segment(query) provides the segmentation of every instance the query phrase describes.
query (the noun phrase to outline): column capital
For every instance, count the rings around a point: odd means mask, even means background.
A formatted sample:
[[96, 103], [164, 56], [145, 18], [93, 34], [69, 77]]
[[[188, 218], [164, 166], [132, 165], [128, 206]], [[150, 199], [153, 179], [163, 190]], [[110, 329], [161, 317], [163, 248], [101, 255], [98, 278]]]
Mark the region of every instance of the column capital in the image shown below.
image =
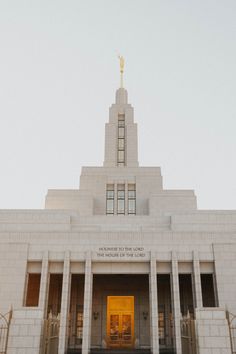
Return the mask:
[[48, 260], [49, 256], [49, 251], [47, 250], [46, 249], [43, 253], [42, 260]]
[[172, 251], [171, 254], [171, 259], [174, 261], [178, 261], [178, 255], [176, 251]]
[[193, 250], [192, 254], [193, 252], [193, 259], [195, 260], [199, 260], [199, 254], [198, 250]]
[[85, 253], [85, 260], [91, 260], [92, 258], [92, 252], [89, 250], [88, 249]]
[[64, 253], [64, 261], [66, 259], [70, 259], [71, 252], [69, 251], [71, 250], [66, 250]]
[[150, 261], [157, 261], [156, 254], [156, 252], [152, 251], [150, 251]]

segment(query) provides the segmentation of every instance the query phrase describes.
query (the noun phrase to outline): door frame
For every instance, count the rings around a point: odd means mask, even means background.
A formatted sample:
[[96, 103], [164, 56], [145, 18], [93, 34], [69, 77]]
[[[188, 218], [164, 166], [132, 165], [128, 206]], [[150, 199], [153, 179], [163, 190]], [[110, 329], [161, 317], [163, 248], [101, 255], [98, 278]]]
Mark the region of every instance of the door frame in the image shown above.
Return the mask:
[[[107, 340], [108, 348], [134, 348], [134, 296], [107, 296], [107, 318], [106, 322]], [[130, 315], [131, 317], [131, 339], [129, 342], [125, 342], [122, 338], [122, 321], [123, 315]], [[119, 327], [119, 339], [115, 343], [110, 340], [110, 316], [113, 315], [118, 315]], [[126, 306], [119, 306], [119, 302], [126, 303]], [[117, 307], [115, 304], [116, 300], [117, 302]], [[113, 305], [112, 307], [112, 303], [113, 301]]]

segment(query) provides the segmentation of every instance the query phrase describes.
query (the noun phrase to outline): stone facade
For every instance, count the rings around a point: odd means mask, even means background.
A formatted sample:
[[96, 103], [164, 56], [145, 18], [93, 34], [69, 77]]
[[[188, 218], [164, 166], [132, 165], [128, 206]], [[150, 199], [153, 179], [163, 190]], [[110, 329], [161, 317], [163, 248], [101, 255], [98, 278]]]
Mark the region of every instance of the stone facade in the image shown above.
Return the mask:
[[[51, 315], [60, 318], [57, 346], [59, 354], [67, 353], [69, 349], [86, 354], [92, 350], [126, 348], [149, 350], [154, 354], [167, 350], [181, 354], [183, 349], [181, 337], [181, 318], [188, 316], [195, 322], [196, 336], [196, 346], [200, 354], [231, 353], [229, 328], [225, 315], [226, 308], [236, 315], [236, 211], [198, 211], [194, 190], [163, 190], [160, 167], [138, 167], [137, 126], [134, 122], [132, 105], [128, 104], [127, 91], [122, 87], [116, 91], [116, 102], [111, 106], [109, 120], [106, 125], [105, 146], [105, 159], [103, 167], [83, 167], [78, 190], [49, 190], [45, 202], [45, 210], [0, 210], [0, 312], [4, 313], [13, 307], [13, 316], [9, 330], [8, 354], [42, 353], [45, 340], [45, 322]], [[117, 338], [107, 307], [108, 295], [119, 296], [134, 296], [134, 329], [131, 335], [120, 328]], [[112, 318], [127, 318], [128, 314], [119, 310]]]

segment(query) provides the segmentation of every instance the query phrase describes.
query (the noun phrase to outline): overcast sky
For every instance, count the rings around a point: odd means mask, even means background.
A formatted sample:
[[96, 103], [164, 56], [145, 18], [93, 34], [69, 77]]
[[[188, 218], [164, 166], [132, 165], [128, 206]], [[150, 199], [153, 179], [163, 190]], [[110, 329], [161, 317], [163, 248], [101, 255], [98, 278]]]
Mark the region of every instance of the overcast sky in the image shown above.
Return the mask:
[[126, 59], [124, 82], [129, 94], [129, 102], [134, 106], [139, 138], [139, 163], [145, 166], [161, 166], [164, 185], [166, 189], [194, 189], [198, 198], [198, 208], [203, 209], [236, 209], [236, 6], [236, 0], [62, 0], [0, 0], [0, 208], [44, 208], [44, 196], [50, 188], [74, 189], [79, 187], [81, 166], [102, 165], [104, 156], [104, 126], [108, 119], [108, 108], [114, 102], [115, 92], [119, 85], [119, 66], [117, 54], [121, 53]]

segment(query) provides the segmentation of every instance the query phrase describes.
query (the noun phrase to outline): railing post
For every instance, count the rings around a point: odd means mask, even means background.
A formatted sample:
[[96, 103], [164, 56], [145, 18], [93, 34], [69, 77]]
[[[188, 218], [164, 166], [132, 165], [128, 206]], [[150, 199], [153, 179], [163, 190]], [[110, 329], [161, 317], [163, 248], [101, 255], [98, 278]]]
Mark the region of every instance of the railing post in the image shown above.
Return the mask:
[[[229, 331], [230, 340], [231, 350], [232, 354], [236, 353], [234, 351], [234, 349], [233, 338], [231, 326], [230, 313], [227, 309], [226, 311], [226, 317], [228, 325]], [[236, 316], [235, 317], [236, 319]]]
[[9, 329], [12, 317], [12, 313], [13, 311], [11, 306], [11, 309], [10, 309], [8, 318], [7, 323], [7, 331], [6, 335], [5, 348], [5, 353], [7, 353], [8, 342], [9, 334]]
[[0, 312], [0, 354], [6, 354], [7, 350], [9, 334], [9, 329], [12, 316], [12, 309], [11, 307], [10, 311], [5, 314], [1, 314]]

